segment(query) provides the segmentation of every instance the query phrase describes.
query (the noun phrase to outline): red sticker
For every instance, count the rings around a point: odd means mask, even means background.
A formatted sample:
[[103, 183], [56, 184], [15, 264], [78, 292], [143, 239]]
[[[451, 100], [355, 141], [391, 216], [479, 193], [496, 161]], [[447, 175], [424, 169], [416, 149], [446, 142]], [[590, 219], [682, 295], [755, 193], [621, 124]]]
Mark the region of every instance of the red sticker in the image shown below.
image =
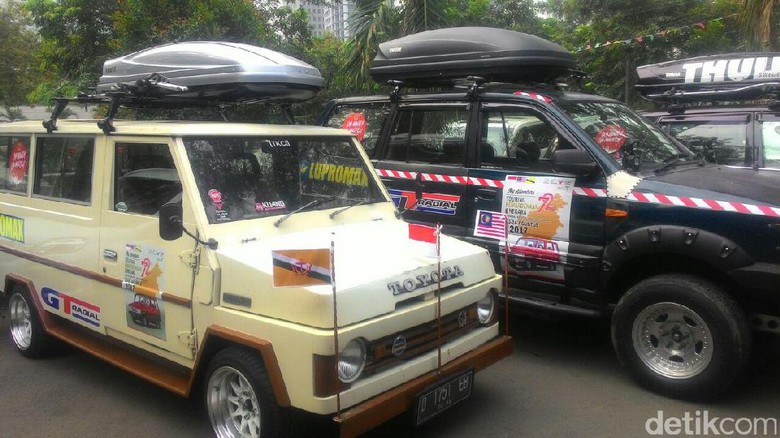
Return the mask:
[[27, 147], [23, 141], [17, 141], [14, 145], [11, 151], [9, 162], [9, 179], [12, 185], [17, 185], [23, 182], [27, 172], [28, 164], [28, 158]]
[[208, 191], [208, 196], [218, 209], [222, 209], [222, 193], [215, 189], [212, 189]]
[[612, 124], [606, 126], [596, 135], [595, 140], [604, 150], [610, 153], [618, 152], [626, 142], [627, 136], [625, 129], [620, 126]]
[[364, 115], [361, 113], [352, 113], [347, 116], [343, 123], [342, 128], [347, 129], [351, 133], [356, 136], [359, 141], [362, 141], [365, 135], [366, 127], [366, 121]]

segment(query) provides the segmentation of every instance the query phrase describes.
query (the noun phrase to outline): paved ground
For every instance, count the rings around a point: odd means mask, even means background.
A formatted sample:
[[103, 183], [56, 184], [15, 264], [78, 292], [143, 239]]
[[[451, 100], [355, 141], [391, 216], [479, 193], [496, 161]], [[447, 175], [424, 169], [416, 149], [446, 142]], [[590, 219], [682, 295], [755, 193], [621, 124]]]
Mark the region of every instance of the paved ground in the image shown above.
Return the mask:
[[[644, 425], [661, 410], [664, 418], [679, 417], [703, 418], [705, 410], [710, 418], [774, 418], [780, 421], [780, 338], [759, 336], [750, 369], [733, 390], [718, 401], [707, 404], [697, 404], [664, 398], [637, 387], [627, 376], [615, 359], [609, 341], [609, 328], [604, 322], [575, 320], [554, 322], [514, 316], [509, 327], [516, 338], [515, 354], [477, 376], [473, 398], [417, 430], [409, 427], [409, 418], [401, 417], [373, 431], [370, 437], [418, 436], [423, 437], [635, 437], [648, 436]], [[67, 351], [56, 357], [41, 361], [25, 360], [14, 351], [7, 333], [7, 320], [0, 318], [0, 394], [2, 401], [0, 412], [0, 437], [206, 437], [212, 435], [199, 400], [182, 399], [79, 352]], [[300, 436], [336, 436], [335, 430], [327, 419], [297, 416]]]

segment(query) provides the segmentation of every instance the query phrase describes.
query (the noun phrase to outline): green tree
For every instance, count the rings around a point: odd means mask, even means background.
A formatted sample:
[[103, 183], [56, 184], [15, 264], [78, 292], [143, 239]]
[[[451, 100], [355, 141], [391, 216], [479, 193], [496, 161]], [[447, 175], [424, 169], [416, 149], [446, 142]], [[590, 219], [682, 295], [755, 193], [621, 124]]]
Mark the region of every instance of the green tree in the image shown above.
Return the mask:
[[38, 77], [35, 68], [35, 59], [30, 55], [38, 45], [38, 39], [30, 26], [32, 22], [30, 16], [14, 2], [10, 2], [0, 5], [0, 39], [3, 43], [0, 47], [0, 96], [0, 103], [4, 108], [5, 116], [9, 118], [16, 114], [11, 107], [24, 103], [26, 95], [31, 89]]
[[740, 21], [742, 25], [746, 36], [748, 47], [751, 49], [775, 51], [780, 47], [778, 40], [777, 29], [777, 22], [780, 17], [778, 10], [780, 6], [780, 1], [776, 0], [741, 0]]

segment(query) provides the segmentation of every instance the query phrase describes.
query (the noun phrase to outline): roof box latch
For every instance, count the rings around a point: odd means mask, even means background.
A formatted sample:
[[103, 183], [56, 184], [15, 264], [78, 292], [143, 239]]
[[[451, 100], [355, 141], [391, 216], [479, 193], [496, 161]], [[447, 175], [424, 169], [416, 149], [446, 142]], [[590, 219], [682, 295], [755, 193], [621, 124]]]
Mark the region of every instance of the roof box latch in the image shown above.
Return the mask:
[[487, 81], [485, 78], [477, 76], [468, 76], [466, 79], [467, 81], [472, 83], [467, 91], [467, 95], [469, 99], [475, 99], [479, 95], [481, 88], [482, 84], [486, 83]]

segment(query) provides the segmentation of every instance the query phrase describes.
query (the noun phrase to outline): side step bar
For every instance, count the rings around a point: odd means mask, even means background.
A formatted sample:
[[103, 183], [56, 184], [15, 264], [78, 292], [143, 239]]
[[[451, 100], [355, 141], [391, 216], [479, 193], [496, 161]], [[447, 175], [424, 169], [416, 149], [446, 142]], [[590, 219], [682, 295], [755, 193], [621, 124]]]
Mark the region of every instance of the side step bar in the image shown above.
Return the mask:
[[[590, 318], [602, 318], [605, 314], [602, 310], [590, 309], [574, 306], [540, 298], [528, 296], [523, 296], [513, 295], [510, 291], [509, 299], [510, 307], [516, 306], [517, 308], [536, 310], [546, 312], [571, 315]], [[500, 294], [499, 302], [504, 303], [504, 295]], [[515, 289], [515, 293], [519, 292]]]

